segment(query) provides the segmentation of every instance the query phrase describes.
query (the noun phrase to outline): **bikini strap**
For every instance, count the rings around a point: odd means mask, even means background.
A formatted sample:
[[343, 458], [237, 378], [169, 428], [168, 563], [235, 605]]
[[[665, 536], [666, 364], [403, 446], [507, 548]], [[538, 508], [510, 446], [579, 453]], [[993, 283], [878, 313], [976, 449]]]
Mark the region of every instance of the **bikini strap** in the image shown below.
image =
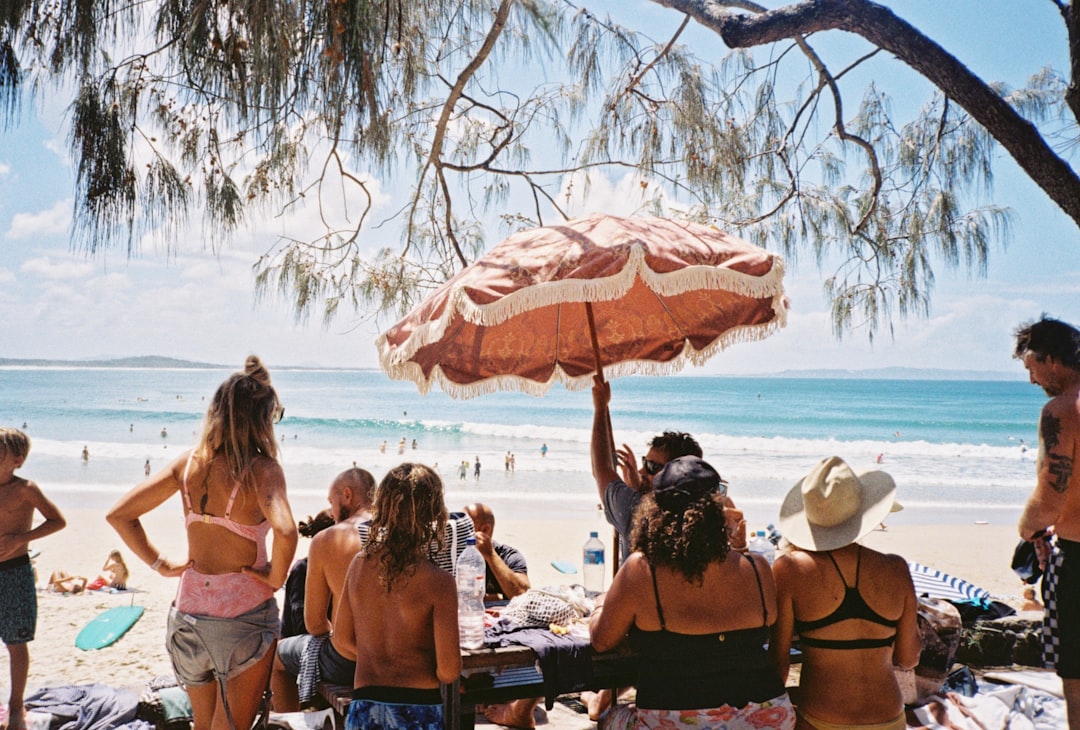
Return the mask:
[[231, 512], [237, 495], [242, 485], [242, 481], [237, 480], [228, 500], [224, 515], [224, 519], [229, 520], [231, 517]]
[[763, 615], [763, 626], [768, 626], [767, 613], [767, 608], [765, 602], [762, 582], [756, 567], [756, 563], [751, 557], [747, 556], [753, 570], [756, 578]]
[[193, 512], [187, 481], [194, 453], [193, 449], [189, 454], [183, 473], [182, 483], [182, 491], [184, 502], [188, 512]]
[[859, 583], [859, 579], [861, 567], [861, 545], [856, 544], [857, 550], [857, 560], [855, 582], [854, 586], [857, 590]]
[[660, 601], [656, 577], [654, 568], [650, 565], [649, 567], [652, 580], [655, 602], [658, 615], [661, 627], [661, 630], [666, 630], [666, 625]]
[[[840, 568], [831, 551], [826, 551], [825, 553], [829, 558], [833, 564], [845, 588], [845, 589], [852, 588], [846, 582], [846, 580]], [[858, 571], [857, 569], [856, 582], [856, 587], [858, 582]]]

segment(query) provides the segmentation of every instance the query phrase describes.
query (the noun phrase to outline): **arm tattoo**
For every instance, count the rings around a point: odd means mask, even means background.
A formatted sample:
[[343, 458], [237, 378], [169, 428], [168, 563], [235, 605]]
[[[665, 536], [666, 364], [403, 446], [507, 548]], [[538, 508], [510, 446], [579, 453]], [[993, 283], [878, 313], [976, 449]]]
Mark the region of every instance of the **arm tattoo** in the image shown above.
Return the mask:
[[1068, 489], [1073, 467], [1073, 462], [1071, 457], [1051, 454], [1048, 457], [1048, 462], [1047, 469], [1052, 478], [1050, 485], [1053, 490], [1058, 493], [1063, 493]]
[[1059, 444], [1061, 431], [1061, 419], [1049, 413], [1044, 412], [1040, 420], [1039, 429], [1040, 436], [1046, 452], [1049, 453]]

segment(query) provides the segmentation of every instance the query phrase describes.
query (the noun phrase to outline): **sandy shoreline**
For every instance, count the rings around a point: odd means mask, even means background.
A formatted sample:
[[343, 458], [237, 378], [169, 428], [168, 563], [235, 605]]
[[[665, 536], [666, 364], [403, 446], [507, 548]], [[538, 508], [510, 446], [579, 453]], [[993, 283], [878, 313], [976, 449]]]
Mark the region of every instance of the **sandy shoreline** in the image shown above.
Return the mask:
[[[41, 553], [35, 562], [40, 588], [56, 568], [93, 579], [110, 549], [120, 546], [130, 565], [132, 593], [112, 594], [95, 592], [65, 596], [39, 591], [39, 615], [36, 640], [30, 645], [31, 665], [27, 694], [42, 687], [100, 682], [141, 692], [153, 677], [172, 673], [163, 645], [167, 612], [175, 590], [176, 580], [159, 577], [132, 556], [105, 522], [102, 510], [66, 510], [68, 528], [31, 546]], [[863, 542], [869, 547], [916, 560], [987, 589], [992, 595], [1015, 605], [1022, 586], [1008, 567], [1016, 536], [1012, 525], [944, 525], [920, 526], [901, 524], [871, 533]], [[575, 582], [580, 576], [560, 574], [549, 563], [558, 559], [579, 563], [581, 546], [591, 530], [598, 529], [611, 554], [611, 531], [595, 513], [578, 511], [563, 519], [499, 519], [495, 538], [518, 547], [529, 561], [531, 582], [535, 587]], [[114, 646], [86, 653], [73, 647], [76, 634], [90, 619], [107, 608], [133, 603], [147, 608], [141, 619]], [[153, 544], [168, 555], [183, 556], [185, 543], [179, 505], [168, 504], [143, 520]], [[1, 647], [0, 698], [6, 699], [10, 688], [6, 652]], [[322, 506], [314, 503], [294, 506], [294, 515], [299, 519]], [[301, 538], [298, 557], [306, 552], [308, 540]]]

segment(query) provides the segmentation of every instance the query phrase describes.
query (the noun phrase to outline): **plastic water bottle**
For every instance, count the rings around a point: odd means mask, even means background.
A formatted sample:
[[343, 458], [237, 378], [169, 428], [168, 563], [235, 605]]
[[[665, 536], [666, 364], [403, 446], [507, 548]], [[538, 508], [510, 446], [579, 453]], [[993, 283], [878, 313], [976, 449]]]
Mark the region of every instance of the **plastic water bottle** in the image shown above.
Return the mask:
[[583, 582], [586, 590], [600, 592], [604, 590], [605, 560], [605, 551], [604, 544], [598, 539], [598, 532], [592, 531], [583, 549]]
[[763, 555], [771, 566], [775, 558], [775, 547], [766, 537], [765, 530], [758, 530], [750, 540], [748, 545], [750, 553], [755, 553]]
[[476, 545], [475, 537], [467, 537], [466, 547], [458, 558], [455, 571], [458, 603], [459, 644], [463, 649], [478, 649], [484, 646], [484, 600], [486, 575], [486, 564]]

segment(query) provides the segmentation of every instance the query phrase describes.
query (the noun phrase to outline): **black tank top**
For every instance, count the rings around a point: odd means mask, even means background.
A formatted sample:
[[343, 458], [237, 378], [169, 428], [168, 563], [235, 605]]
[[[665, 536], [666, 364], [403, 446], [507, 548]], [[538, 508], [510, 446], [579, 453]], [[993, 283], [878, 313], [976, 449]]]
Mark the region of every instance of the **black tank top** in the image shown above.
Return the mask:
[[822, 618], [810, 621], [794, 620], [794, 626], [802, 646], [837, 649], [843, 650], [886, 647], [893, 644], [896, 636], [895, 631], [891, 636], [882, 638], [868, 638], [843, 640], [808, 637], [804, 632], [818, 629], [851, 619], [861, 619], [892, 628], [898, 626], [898, 620], [890, 620], [880, 615], [867, 604], [858, 590], [859, 577], [861, 566], [861, 546], [857, 546], [857, 562], [854, 586], [848, 586], [840, 569], [831, 552], [824, 553], [830, 558], [845, 587], [844, 597], [841, 603], [833, 612]]
[[763, 617], [763, 626], [708, 634], [685, 634], [667, 631], [657, 586], [655, 573], [650, 565], [657, 611], [661, 627], [660, 631], [646, 631], [633, 626], [629, 635], [630, 644], [639, 657], [636, 705], [645, 709], [706, 709], [724, 706], [742, 707], [751, 702], [762, 702], [785, 694], [785, 686], [768, 662], [765, 646], [768, 640], [767, 612], [760, 578], [755, 563], [751, 560], [757, 582]]

